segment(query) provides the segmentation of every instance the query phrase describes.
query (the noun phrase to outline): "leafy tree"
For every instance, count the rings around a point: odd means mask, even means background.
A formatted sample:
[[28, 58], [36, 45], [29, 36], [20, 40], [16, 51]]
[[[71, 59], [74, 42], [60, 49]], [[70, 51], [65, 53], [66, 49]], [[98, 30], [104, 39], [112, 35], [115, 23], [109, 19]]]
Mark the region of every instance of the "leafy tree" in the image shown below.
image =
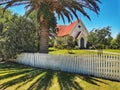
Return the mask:
[[23, 17], [20, 17], [16, 15], [13, 15], [13, 18], [9, 22], [4, 28], [6, 29], [3, 33], [2, 39], [4, 39], [4, 42], [1, 43], [1, 46], [2, 50], [1, 48], [2, 52], [1, 50], [3, 56], [8, 59], [9, 58], [14, 58], [12, 57], [16, 56], [16, 54], [23, 52], [36, 52], [37, 50], [37, 39], [35, 27], [34, 23], [30, 20]]
[[3, 28], [3, 24], [4, 23], [0, 22], [0, 36], [1, 36]]
[[98, 49], [106, 48], [110, 47], [110, 43], [113, 38], [111, 36], [111, 31], [110, 33], [111, 28], [109, 27], [105, 27], [101, 29], [95, 29], [91, 31], [88, 37], [88, 41], [91, 47], [91, 48]]
[[3, 38], [4, 34], [3, 34], [7, 29], [8, 28], [7, 25], [7, 23], [8, 25], [10, 20], [11, 22], [11, 18], [14, 16], [12, 16], [12, 12], [8, 10], [6, 10], [5, 14], [4, 12], [4, 17], [2, 14], [3, 10], [2, 12], [3, 8], [1, 6], [0, 8], [0, 58], [3, 57], [3, 47], [5, 40], [5, 38]]
[[56, 43], [55, 48], [62, 49], [67, 49], [67, 44], [68, 36], [64, 36], [66, 37], [60, 37], [56, 39]]
[[118, 47], [117, 40], [116, 39], [112, 39], [111, 42], [111, 46], [110, 44], [111, 48], [112, 49], [117, 49]]
[[111, 48], [111, 42], [113, 39], [114, 38], [110, 35], [107, 39], [106, 37], [106, 45], [105, 43], [106, 47], [107, 48]]
[[74, 38], [72, 36], [68, 36], [67, 39], [67, 48], [70, 49], [74, 48], [75, 44], [74, 42]]
[[93, 49], [97, 48], [95, 47], [97, 43], [96, 37], [96, 33], [93, 31], [91, 31], [88, 36], [88, 47]]
[[75, 46], [75, 41], [73, 37], [68, 35], [69, 36], [59, 37], [56, 39], [56, 43], [55, 47], [59, 49], [65, 49], [72, 50]]
[[2, 12], [3, 14], [3, 9], [4, 8], [0, 7], [0, 35], [2, 35], [3, 29], [4, 26], [11, 20], [12, 16], [12, 12], [8, 10], [6, 10], [6, 13], [5, 11], [4, 16], [3, 16]]
[[120, 33], [119, 33], [116, 38], [116, 42], [117, 42], [118, 49], [120, 49]]
[[75, 46], [75, 42], [73, 37], [72, 36], [68, 36], [67, 39], [67, 45], [68, 53], [72, 54], [73, 53], [72, 50]]
[[120, 33], [119, 33], [116, 38], [111, 41], [111, 48], [114, 49], [120, 49]]
[[73, 19], [73, 14], [78, 20], [78, 15], [76, 13], [77, 11], [81, 13], [85, 16], [89, 18], [90, 19], [89, 15], [86, 13], [85, 8], [87, 8], [97, 13], [99, 12], [99, 8], [97, 4], [97, 2], [101, 2], [98, 0], [2, 0], [0, 3], [0, 5], [3, 5], [5, 9], [6, 9], [12, 6], [20, 5], [24, 4], [27, 9], [28, 7], [27, 14], [27, 15], [34, 11], [38, 12], [37, 13], [37, 20], [39, 21], [40, 25], [40, 31], [39, 29], [40, 33], [39, 32], [40, 40], [40, 52], [43, 53], [48, 53], [48, 48], [49, 34], [50, 26], [55, 24], [55, 13], [57, 14], [60, 19], [61, 16], [63, 20], [65, 23], [65, 18], [67, 18], [69, 22]]

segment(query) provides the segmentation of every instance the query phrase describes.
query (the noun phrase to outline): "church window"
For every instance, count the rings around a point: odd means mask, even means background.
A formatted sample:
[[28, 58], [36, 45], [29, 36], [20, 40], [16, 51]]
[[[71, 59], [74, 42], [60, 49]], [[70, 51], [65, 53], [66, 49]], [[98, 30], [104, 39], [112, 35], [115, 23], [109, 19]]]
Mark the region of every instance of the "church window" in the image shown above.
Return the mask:
[[78, 24], [78, 28], [81, 28], [80, 24], [79, 26]]

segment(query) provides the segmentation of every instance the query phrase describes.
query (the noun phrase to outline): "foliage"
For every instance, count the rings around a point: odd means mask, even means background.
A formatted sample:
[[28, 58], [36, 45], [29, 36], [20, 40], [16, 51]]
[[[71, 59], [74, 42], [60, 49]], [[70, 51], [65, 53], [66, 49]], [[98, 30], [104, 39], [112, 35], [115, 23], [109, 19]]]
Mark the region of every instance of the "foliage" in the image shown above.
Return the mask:
[[[48, 23], [50, 28], [49, 31], [49, 46], [52, 47], [54, 46], [54, 41], [56, 37], [56, 21], [55, 17], [53, 18], [52, 19], [50, 23]], [[36, 31], [38, 38], [38, 43], [39, 41], [40, 35], [39, 37], [40, 31], [39, 32], [40, 27], [39, 22], [38, 24], [37, 20], [36, 16], [37, 17], [36, 13], [37, 14], [35, 11], [31, 13], [27, 16], [31, 19], [29, 20], [32, 20], [36, 27]], [[39, 52], [39, 47], [38, 50]]]
[[6, 24], [10, 21], [11, 21], [11, 20], [13, 16], [12, 17], [12, 12], [8, 10], [6, 10], [5, 14], [4, 12], [4, 17], [2, 12], [3, 8], [1, 6], [0, 8], [0, 36], [2, 36], [3, 29]]
[[7, 1], [6, 0], [2, 0], [0, 3], [0, 5], [3, 5], [5, 9], [9, 8], [10, 7], [18, 5], [22, 5], [24, 4], [27, 9], [27, 14], [28, 16], [31, 12], [36, 11], [37, 13], [37, 20], [39, 21], [41, 29], [39, 29], [40, 45], [40, 52], [43, 53], [48, 53], [48, 47], [49, 37], [49, 33], [50, 27], [56, 25], [55, 18], [55, 12], [58, 16], [58, 18], [62, 18], [63, 22], [65, 22], [65, 21], [66, 16], [69, 23], [73, 18], [74, 15], [78, 20], [78, 16], [76, 12], [80, 12], [81, 13], [85, 16], [90, 19], [89, 15], [87, 13], [85, 8], [89, 9], [93, 11], [98, 14], [98, 13], [100, 10], [97, 3], [101, 1], [97, 0], [81, 0], [83, 1], [75, 0], [26, 0], [28, 1], [24, 0], [13, 0], [15, 1], [11, 0]]
[[2, 33], [3, 27], [3, 23], [1, 21], [0, 23], [0, 35]]
[[59, 49], [70, 49], [74, 48], [75, 44], [73, 43], [75, 43], [72, 36], [65, 36], [63, 37], [58, 37], [56, 40], [57, 43], [56, 43], [55, 47]]
[[4, 8], [0, 7], [0, 22], [2, 23], [6, 23], [11, 20], [12, 16], [12, 12], [8, 10], [6, 10], [6, 11], [3, 16], [3, 9]]
[[111, 42], [111, 49], [117, 49], [118, 47], [118, 45], [116, 39], [113, 39]]
[[[28, 10], [27, 14], [29, 14], [34, 11], [37, 10], [38, 18], [39, 18], [38, 20], [40, 19], [39, 16], [43, 15], [44, 13], [45, 17], [44, 15], [45, 20], [48, 19], [46, 20], [50, 20], [49, 14], [51, 16], [52, 13], [54, 13], [54, 10], [58, 15], [60, 19], [61, 16], [63, 20], [65, 23], [65, 19], [63, 18], [67, 17], [68, 21], [69, 21], [74, 18], [73, 17], [72, 15], [74, 15], [78, 20], [78, 17], [76, 13], [76, 11], [81, 12], [82, 14], [90, 19], [90, 18], [86, 11], [85, 12], [85, 8], [87, 8], [93, 11], [98, 14], [99, 10], [100, 10], [97, 4], [97, 2], [101, 3], [100, 2], [99, 0], [89, 1], [91, 0], [84, 0], [80, 2], [79, 1], [71, 0], [70, 1], [66, 0], [56, 0], [58, 1], [54, 0], [56, 1], [52, 0], [43, 0], [37, 1], [39, 0], [35, 1], [37, 0], [27, 0], [29, 1], [23, 0], [15, 1], [9, 0], [9, 2], [5, 0], [2, 0], [0, 3], [0, 5], [4, 5], [5, 6], [5, 10], [6, 9], [12, 6], [20, 5], [24, 4]], [[64, 16], [65, 14], [65, 17]]]
[[71, 36], [65, 36], [63, 37], [59, 37], [55, 40], [57, 40], [57, 42], [55, 46], [55, 47], [59, 49], [66, 49], [70, 50], [74, 49], [75, 45], [75, 41], [73, 37]]
[[118, 33], [117, 37], [111, 41], [111, 48], [114, 49], [120, 49], [120, 33]]
[[104, 49], [102, 48], [107, 49], [120, 49], [120, 33], [118, 34], [116, 38], [113, 39], [111, 35], [111, 33], [110, 29], [111, 31], [110, 27], [105, 27], [101, 29], [95, 29], [92, 31], [90, 33], [88, 37], [88, 44], [89, 48], [96, 49]]
[[67, 42], [66, 44], [67, 39], [66, 35], [65, 37], [57, 37], [56, 40], [55, 48], [62, 49], [68, 48], [67, 47]]
[[74, 48], [75, 44], [74, 38], [72, 36], [68, 36], [67, 41], [67, 48], [70, 49]]
[[68, 36], [67, 41], [67, 45], [68, 53], [73, 54], [72, 50], [75, 46], [75, 42], [73, 37], [72, 36]]
[[8, 10], [6, 10], [6, 12], [4, 13], [4, 17], [2, 13], [3, 8], [1, 6], [0, 9], [0, 59], [2, 57], [3, 59], [3, 49], [4, 51], [3, 46], [5, 43], [5, 38], [3, 38], [4, 34], [2, 33], [6, 31], [8, 27], [6, 26], [10, 23], [8, 22], [11, 21], [12, 17], [13, 19], [12, 12]]
[[110, 30], [112, 29], [108, 26], [109, 27], [105, 27], [101, 29], [95, 29], [91, 31], [88, 37], [89, 48], [90, 47], [94, 49], [98, 49], [109, 48], [110, 47], [110, 43], [113, 38], [112, 38]]
[[119, 33], [116, 38], [116, 42], [117, 42], [118, 49], [120, 49], [120, 33]]
[[4, 29], [2, 33], [3, 34], [1, 40], [3, 39], [5, 41], [1, 42], [1, 46], [0, 46], [2, 54], [6, 59], [15, 57], [16, 54], [23, 52], [36, 52], [37, 50], [37, 39], [35, 27], [34, 22], [33, 24], [30, 20], [23, 17], [20, 17], [16, 15], [13, 15], [13, 19], [12, 17], [11, 21], [7, 22], [9, 23], [5, 25], [3, 29]]
[[54, 47], [54, 39], [50, 39], [49, 42], [49, 47]]

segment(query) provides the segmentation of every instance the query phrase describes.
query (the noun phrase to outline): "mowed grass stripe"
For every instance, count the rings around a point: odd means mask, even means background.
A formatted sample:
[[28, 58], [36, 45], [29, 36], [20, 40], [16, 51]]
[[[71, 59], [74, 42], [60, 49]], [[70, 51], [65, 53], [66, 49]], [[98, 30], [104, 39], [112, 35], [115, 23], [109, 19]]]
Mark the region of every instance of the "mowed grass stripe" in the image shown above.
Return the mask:
[[[9, 63], [0, 64], [1, 68], [0, 66], [1, 71], [5, 71], [3, 70], [5, 69], [3, 68], [8, 69], [14, 66], [14, 70], [21, 72], [18, 70], [24, 70], [26, 69], [26, 72], [20, 73], [16, 75], [17, 74], [15, 74], [11, 76], [13, 73], [11, 70], [10, 74], [5, 74], [9, 76], [2, 75], [4, 76], [0, 79], [0, 90], [72, 90], [70, 89], [75, 90], [119, 90], [120, 88], [120, 82], [114, 81], [103, 79], [93, 77], [84, 75], [70, 73], [58, 71], [49, 70], [37, 68], [32, 68], [24, 65], [12, 63], [7, 62]], [[31, 69], [30, 70], [28, 73], [27, 70]], [[5, 68], [5, 66], [6, 66], [8, 67]], [[2, 67], [4, 66], [4, 68]], [[5, 72], [1, 72], [3, 73]]]

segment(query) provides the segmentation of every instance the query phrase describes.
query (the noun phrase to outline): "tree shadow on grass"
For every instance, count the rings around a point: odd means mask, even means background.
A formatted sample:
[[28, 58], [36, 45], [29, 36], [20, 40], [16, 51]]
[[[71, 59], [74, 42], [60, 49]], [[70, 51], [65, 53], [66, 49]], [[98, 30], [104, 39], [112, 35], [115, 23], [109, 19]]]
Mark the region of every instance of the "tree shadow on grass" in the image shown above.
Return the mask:
[[57, 74], [59, 85], [60, 83], [60, 89], [63, 90], [72, 90], [74, 88], [76, 90], [83, 90], [83, 89], [75, 80], [76, 75], [74, 74], [72, 74], [64, 72], [58, 72]]
[[3, 70], [1, 71], [5, 70], [3, 71], [13, 70], [17, 70], [26, 69], [30, 69], [30, 67], [20, 64], [18, 64], [11, 62], [3, 62], [5, 63], [0, 63], [0, 71]]
[[[4, 90], [17, 84], [19, 84], [16, 88], [15, 90], [19, 89], [25, 85], [31, 82], [31, 81], [35, 81], [33, 82], [28, 86], [27, 90], [49, 90], [49, 89], [53, 84], [52, 79], [53, 81], [54, 75], [57, 79], [57, 81], [59, 85], [57, 86], [60, 86], [60, 90], [73, 90], [71, 89], [79, 90], [83, 90], [82, 86], [75, 80], [76, 78], [76, 77], [87, 82], [88, 83], [99, 86], [96, 82], [102, 83], [104, 84], [108, 84], [106, 83], [105, 83], [99, 80], [92, 77], [86, 76], [75, 74], [64, 72], [57, 71], [47, 70], [42, 69], [34, 68], [27, 67], [23, 65], [17, 64], [12, 63], [12, 68], [14, 68], [16, 71], [17, 69], [19, 70], [15, 72], [11, 72], [7, 74], [0, 76], [0, 80], [9, 79], [7, 78], [11, 78], [13, 79], [6, 81], [8, 82], [4, 82], [0, 85], [0, 89]], [[6, 66], [10, 66], [5, 68], [5, 64], [3, 67], [1, 67], [0, 68], [0, 69], [3, 68], [3, 70], [4, 72], [4, 69], [11, 68], [11, 66], [7, 64], [11, 64], [11, 63], [7, 63]], [[16, 78], [14, 78], [12, 77], [16, 77]], [[15, 76], [19, 76], [17, 77]], [[3, 65], [0, 65], [1, 66]]]
[[[34, 83], [27, 89], [29, 90], [33, 90], [31, 89], [37, 88], [34, 90], [48, 90], [52, 85], [52, 80], [55, 73], [54, 71], [48, 70], [46, 73], [46, 74], [41, 77]], [[36, 86], [37, 86], [37, 87], [36, 88]]]
[[109, 85], [109, 84], [95, 78], [91, 76], [85, 75], [76, 75], [76, 76], [85, 81], [88, 83], [99, 86], [101, 85], [97, 84], [97, 82], [102, 83], [108, 85]]

